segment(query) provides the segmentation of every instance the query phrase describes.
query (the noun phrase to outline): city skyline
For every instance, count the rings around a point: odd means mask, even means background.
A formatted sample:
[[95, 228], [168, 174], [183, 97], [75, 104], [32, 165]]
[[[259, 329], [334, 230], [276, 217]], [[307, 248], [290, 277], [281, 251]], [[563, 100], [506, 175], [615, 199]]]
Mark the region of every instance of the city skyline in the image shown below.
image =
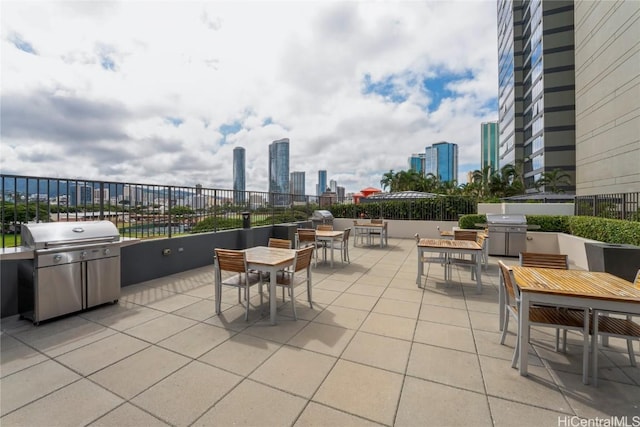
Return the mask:
[[[246, 148], [246, 190], [267, 191], [269, 170], [263, 156], [269, 142], [286, 136], [295, 142], [290, 153], [292, 168], [314, 174], [319, 169], [331, 169], [331, 177], [350, 192], [378, 184], [384, 173], [405, 168], [408, 153], [419, 151], [430, 141], [449, 140], [459, 143], [461, 171], [479, 168], [477, 125], [497, 117], [496, 15], [494, 2], [465, 2], [463, 15], [457, 2], [384, 3], [364, 2], [291, 3], [253, 2], [249, 6], [233, 2], [41, 2], [1, 2], [2, 101], [0, 166], [6, 174], [60, 176], [73, 163], [72, 177], [232, 188], [233, 147]], [[308, 179], [306, 193], [314, 195], [315, 183]]]

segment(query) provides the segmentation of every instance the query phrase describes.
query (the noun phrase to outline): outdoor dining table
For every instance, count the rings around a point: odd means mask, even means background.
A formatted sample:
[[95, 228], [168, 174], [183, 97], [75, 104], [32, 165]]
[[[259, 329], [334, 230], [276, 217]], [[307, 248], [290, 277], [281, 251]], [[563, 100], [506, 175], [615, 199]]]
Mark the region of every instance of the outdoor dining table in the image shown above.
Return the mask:
[[[516, 283], [520, 290], [519, 338], [518, 342], [519, 350], [519, 374], [525, 377], [528, 373], [528, 352], [526, 347], [529, 342], [529, 308], [535, 304], [546, 304], [571, 307], [576, 307], [610, 311], [636, 315], [640, 315], [640, 289], [634, 287], [632, 283], [606, 272], [593, 272], [581, 270], [566, 270], [513, 266], [513, 272]], [[597, 322], [594, 321], [593, 344], [597, 346]], [[596, 352], [592, 351], [592, 364], [596, 367], [597, 357]], [[592, 372], [595, 384], [597, 381], [597, 372]]]
[[369, 240], [371, 238], [372, 232], [380, 236], [380, 245], [381, 249], [385, 245], [387, 236], [385, 234], [384, 236], [386, 223], [359, 223], [354, 221], [354, 247], [358, 246], [357, 245], [357, 237], [362, 237], [366, 235]]
[[[468, 254], [472, 255], [476, 263], [476, 284], [478, 293], [482, 292], [481, 272], [482, 256], [482, 247], [474, 241], [458, 240], [421, 238], [417, 244], [418, 264], [418, 272], [416, 282], [419, 288], [424, 268], [424, 253], [437, 253], [444, 254], [445, 276], [445, 280], [450, 280], [448, 269], [449, 271], [450, 256], [453, 254], [459, 254], [463, 255]], [[434, 260], [441, 261], [435, 257]]]
[[245, 249], [247, 268], [269, 273], [269, 289], [270, 317], [271, 324], [276, 325], [276, 315], [277, 301], [276, 290], [277, 272], [289, 266], [293, 265], [296, 254], [296, 251], [292, 249], [273, 248], [264, 246], [259, 246]]
[[[326, 260], [327, 243], [332, 246], [333, 241], [342, 239], [345, 231], [333, 230], [316, 230], [316, 241], [322, 242], [326, 243], [323, 245], [324, 255], [325, 262]], [[333, 248], [331, 248], [331, 261], [330, 263], [332, 269], [333, 267], [333, 263], [334, 259]]]

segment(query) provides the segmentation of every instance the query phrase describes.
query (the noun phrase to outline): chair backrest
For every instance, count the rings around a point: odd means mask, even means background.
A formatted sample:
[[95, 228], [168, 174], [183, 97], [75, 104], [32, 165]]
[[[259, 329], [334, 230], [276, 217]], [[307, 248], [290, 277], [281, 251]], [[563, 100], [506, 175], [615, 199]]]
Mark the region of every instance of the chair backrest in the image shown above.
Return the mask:
[[484, 248], [485, 242], [486, 242], [486, 238], [484, 234], [480, 233], [477, 233], [476, 240], [476, 241], [480, 247]]
[[325, 224], [318, 224], [316, 228], [317, 230], [326, 231], [332, 231], [333, 229], [333, 225]]
[[295, 272], [305, 269], [309, 268], [311, 261], [314, 248], [311, 246], [309, 246], [304, 248], [296, 250], [296, 256], [294, 262], [294, 266], [293, 268]]
[[298, 237], [300, 242], [315, 242], [316, 232], [316, 230], [312, 229], [307, 229], [299, 228], [298, 231]]
[[463, 240], [476, 241], [477, 235], [479, 234], [475, 231], [467, 230], [454, 230], [454, 240]]
[[515, 305], [519, 299], [519, 288], [515, 285], [513, 275], [511, 268], [509, 267], [500, 260], [499, 259], [498, 263], [501, 274], [502, 282], [506, 290], [505, 295], [507, 305]]
[[276, 248], [291, 249], [292, 245], [291, 241], [286, 239], [270, 238], [268, 242], [268, 246], [274, 248]]
[[371, 219], [371, 224], [383, 224], [383, 219]]
[[636, 275], [635, 279], [634, 284], [636, 288], [640, 289], [640, 269], [639, 269]]
[[564, 254], [542, 253], [526, 252], [520, 252], [520, 266], [531, 267], [548, 268], [568, 270], [568, 256]]
[[344, 231], [343, 236], [343, 240], [344, 242], [348, 242], [351, 230], [351, 228], [346, 228]]
[[226, 271], [235, 272], [239, 273], [247, 271], [246, 259], [246, 255], [244, 251], [237, 250], [221, 249], [215, 249], [216, 258], [218, 267], [220, 271]]

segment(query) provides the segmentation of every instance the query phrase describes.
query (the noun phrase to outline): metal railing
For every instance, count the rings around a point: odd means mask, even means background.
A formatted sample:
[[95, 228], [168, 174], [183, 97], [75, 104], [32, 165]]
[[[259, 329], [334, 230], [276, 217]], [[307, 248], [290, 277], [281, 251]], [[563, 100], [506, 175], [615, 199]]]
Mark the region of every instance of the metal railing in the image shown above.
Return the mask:
[[238, 191], [212, 188], [162, 185], [75, 179], [9, 175], [2, 174], [0, 178], [2, 193], [0, 216], [2, 220], [1, 247], [19, 246], [20, 224], [27, 222], [110, 220], [117, 226], [122, 236], [138, 238], [168, 237], [191, 233], [243, 227], [243, 213], [250, 212], [251, 225], [264, 225], [308, 219], [321, 200], [314, 196], [309, 196], [252, 191]]
[[640, 192], [635, 192], [631, 193], [619, 193], [583, 196], [576, 196], [575, 201], [575, 215], [579, 215], [635, 221], [640, 221]]

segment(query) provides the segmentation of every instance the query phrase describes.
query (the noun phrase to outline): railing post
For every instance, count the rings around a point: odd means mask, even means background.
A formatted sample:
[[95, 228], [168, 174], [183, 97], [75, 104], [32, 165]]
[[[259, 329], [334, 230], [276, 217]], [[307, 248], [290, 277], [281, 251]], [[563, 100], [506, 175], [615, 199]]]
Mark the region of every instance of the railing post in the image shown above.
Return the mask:
[[167, 204], [168, 208], [168, 212], [167, 216], [168, 222], [168, 237], [171, 238], [172, 236], [172, 205], [172, 187], [168, 185], [167, 190], [168, 200]]

